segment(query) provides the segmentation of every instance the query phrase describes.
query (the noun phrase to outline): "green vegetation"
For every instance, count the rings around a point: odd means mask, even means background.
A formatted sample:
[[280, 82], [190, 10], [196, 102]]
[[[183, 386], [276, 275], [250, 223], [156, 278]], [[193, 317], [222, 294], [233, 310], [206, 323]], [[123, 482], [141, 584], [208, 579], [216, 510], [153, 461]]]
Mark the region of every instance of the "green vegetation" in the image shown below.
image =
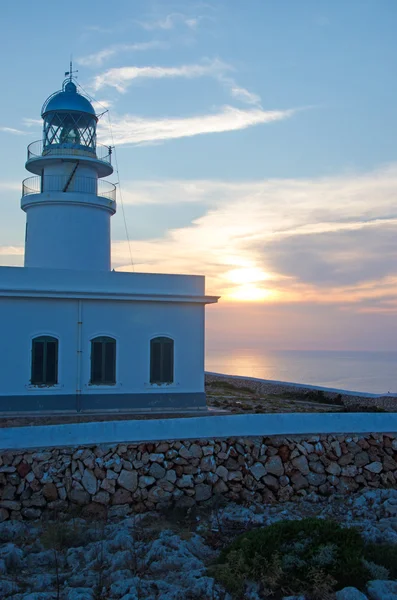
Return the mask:
[[386, 544], [379, 545], [366, 543], [355, 528], [343, 528], [335, 521], [309, 518], [298, 521], [282, 521], [264, 528], [253, 530], [238, 537], [232, 544], [222, 551], [217, 565], [211, 568], [211, 574], [237, 599], [244, 598], [245, 584], [249, 581], [259, 584], [262, 596], [276, 598], [291, 594], [304, 594], [311, 600], [323, 600], [335, 591], [351, 585], [363, 590], [366, 582], [381, 573], [383, 579], [397, 577], [397, 546]]

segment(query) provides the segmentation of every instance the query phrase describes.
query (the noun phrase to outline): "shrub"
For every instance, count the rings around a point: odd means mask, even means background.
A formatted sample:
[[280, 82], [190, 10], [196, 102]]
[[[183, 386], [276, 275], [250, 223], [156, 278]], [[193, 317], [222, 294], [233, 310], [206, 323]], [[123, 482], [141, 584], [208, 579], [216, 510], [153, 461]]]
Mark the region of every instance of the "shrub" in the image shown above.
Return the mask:
[[243, 598], [246, 581], [259, 583], [263, 597], [278, 594], [304, 594], [309, 598], [315, 600], [323, 600], [333, 591], [350, 586], [362, 589], [376, 570], [394, 577], [397, 570], [397, 546], [366, 544], [357, 530], [353, 528], [343, 528], [337, 523], [330, 520], [310, 518], [297, 521], [282, 521], [264, 528], [253, 530], [240, 536], [228, 547], [222, 551], [217, 564], [211, 569], [212, 575], [218, 579], [235, 598]]

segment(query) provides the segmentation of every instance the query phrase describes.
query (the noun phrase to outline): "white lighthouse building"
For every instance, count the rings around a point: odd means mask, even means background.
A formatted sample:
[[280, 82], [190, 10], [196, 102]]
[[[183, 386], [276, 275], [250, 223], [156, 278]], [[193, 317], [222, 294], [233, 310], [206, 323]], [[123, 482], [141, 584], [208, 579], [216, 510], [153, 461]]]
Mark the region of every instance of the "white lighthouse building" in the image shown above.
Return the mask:
[[112, 174], [111, 148], [96, 144], [97, 116], [90, 101], [80, 93], [70, 75], [61, 90], [48, 98], [42, 109], [43, 139], [29, 145], [26, 167], [33, 175], [24, 180], [21, 207], [26, 214], [25, 267], [0, 267], [0, 329], [6, 341], [0, 361], [0, 413], [46, 412], [185, 410], [205, 408], [204, 375], [204, 304], [217, 302], [217, 297], [205, 296], [204, 277], [197, 276], [111, 272], [111, 217], [116, 211], [116, 190], [114, 185], [104, 179]]

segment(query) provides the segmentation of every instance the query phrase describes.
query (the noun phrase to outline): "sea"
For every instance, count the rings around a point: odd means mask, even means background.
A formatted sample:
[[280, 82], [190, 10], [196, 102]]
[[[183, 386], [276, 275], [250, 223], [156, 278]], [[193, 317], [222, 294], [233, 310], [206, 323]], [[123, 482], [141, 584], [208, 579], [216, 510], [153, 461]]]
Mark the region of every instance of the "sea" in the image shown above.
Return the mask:
[[252, 377], [263, 379], [297, 383], [351, 391], [374, 393], [397, 393], [397, 352], [379, 351], [375, 352], [367, 351], [276, 351], [254, 348], [214, 349], [208, 348], [206, 353], [205, 370], [211, 372]]

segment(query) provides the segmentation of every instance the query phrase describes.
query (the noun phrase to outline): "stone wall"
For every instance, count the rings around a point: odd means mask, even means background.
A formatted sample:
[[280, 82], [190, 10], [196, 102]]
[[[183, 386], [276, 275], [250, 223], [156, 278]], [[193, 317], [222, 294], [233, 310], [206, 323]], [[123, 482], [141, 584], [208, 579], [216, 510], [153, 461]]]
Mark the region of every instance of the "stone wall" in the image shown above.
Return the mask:
[[[309, 494], [328, 495], [335, 493], [345, 494], [364, 488], [396, 487], [397, 475], [397, 434], [347, 434], [282, 437], [259, 437], [160, 442], [66, 448], [32, 451], [15, 450], [0, 453], [0, 521], [8, 519], [36, 519], [49, 512], [56, 513], [59, 517], [71, 511], [81, 511], [84, 516], [123, 516], [133, 511], [138, 512], [175, 506], [189, 507], [206, 502], [219, 495], [233, 501], [269, 503], [292, 501]], [[389, 508], [397, 514], [397, 506]]]

